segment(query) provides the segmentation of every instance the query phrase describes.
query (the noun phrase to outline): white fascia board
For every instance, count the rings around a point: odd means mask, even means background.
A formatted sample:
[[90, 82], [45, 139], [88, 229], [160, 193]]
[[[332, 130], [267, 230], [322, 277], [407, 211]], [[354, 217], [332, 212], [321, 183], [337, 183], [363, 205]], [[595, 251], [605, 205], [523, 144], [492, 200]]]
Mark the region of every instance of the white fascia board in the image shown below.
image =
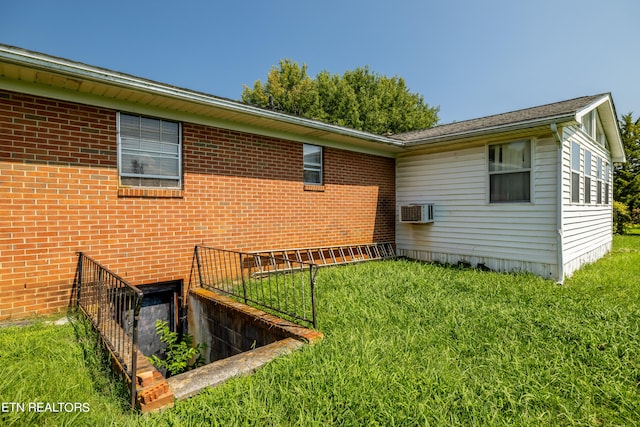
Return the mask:
[[608, 95], [603, 95], [602, 97], [594, 101], [588, 105], [577, 111], [575, 115], [577, 121], [581, 123], [584, 116], [591, 111], [597, 108], [604, 103], [611, 100]]

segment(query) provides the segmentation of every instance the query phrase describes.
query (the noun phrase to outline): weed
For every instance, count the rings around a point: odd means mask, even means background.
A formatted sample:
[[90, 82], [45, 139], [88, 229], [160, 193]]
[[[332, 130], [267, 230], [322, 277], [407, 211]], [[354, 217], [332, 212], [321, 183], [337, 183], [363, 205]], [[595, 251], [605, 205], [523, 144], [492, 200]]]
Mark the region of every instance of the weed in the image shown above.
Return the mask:
[[150, 362], [160, 369], [165, 368], [170, 375], [175, 375], [200, 366], [204, 365], [204, 358], [202, 353], [206, 348], [206, 343], [199, 343], [195, 345], [193, 337], [189, 334], [182, 334], [182, 337], [176, 332], [170, 330], [168, 322], [158, 319], [155, 324], [156, 330], [161, 342], [166, 344], [165, 351], [165, 359], [162, 359], [155, 355], [149, 357]]

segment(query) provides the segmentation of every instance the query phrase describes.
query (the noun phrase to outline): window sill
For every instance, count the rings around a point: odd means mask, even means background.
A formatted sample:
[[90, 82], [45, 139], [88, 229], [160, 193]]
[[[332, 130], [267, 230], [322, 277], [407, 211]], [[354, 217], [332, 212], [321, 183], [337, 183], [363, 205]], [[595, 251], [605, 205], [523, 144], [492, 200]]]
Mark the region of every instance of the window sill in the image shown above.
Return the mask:
[[179, 189], [146, 188], [128, 187], [119, 187], [118, 190], [118, 197], [126, 197], [149, 198], [183, 198], [183, 190]]
[[491, 201], [487, 203], [490, 206], [496, 206], [515, 205], [531, 205], [535, 204], [531, 201]]
[[325, 191], [325, 187], [324, 185], [304, 184], [303, 189], [304, 191], [317, 192], [323, 192]]

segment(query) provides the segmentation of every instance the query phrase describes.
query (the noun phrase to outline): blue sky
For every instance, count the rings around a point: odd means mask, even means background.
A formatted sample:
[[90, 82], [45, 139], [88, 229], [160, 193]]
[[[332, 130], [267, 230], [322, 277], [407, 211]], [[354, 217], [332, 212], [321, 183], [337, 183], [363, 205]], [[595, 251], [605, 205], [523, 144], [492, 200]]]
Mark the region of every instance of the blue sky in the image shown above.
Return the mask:
[[243, 83], [250, 86], [258, 79], [265, 80], [268, 70], [285, 57], [307, 65], [312, 76], [323, 70], [336, 74], [368, 64], [375, 73], [404, 77], [410, 90], [422, 94], [428, 104], [440, 107], [441, 123], [464, 120], [602, 92], [612, 92], [618, 115], [631, 112], [640, 117], [640, 1], [636, 0], [482, 0], [409, 0], [239, 1], [108, 1], [37, 0], [28, 2], [8, 1], [0, 9], [0, 42], [231, 99], [240, 99]]

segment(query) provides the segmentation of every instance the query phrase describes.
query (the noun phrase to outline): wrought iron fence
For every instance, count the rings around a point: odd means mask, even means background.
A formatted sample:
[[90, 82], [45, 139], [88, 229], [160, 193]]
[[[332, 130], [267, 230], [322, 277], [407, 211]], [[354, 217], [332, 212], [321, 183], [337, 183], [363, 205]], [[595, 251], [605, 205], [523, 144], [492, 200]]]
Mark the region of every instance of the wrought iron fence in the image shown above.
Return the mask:
[[247, 304], [255, 305], [294, 321], [301, 321], [317, 327], [315, 292], [315, 279], [319, 267], [315, 264], [292, 259], [265, 254], [248, 253], [201, 246], [196, 246], [194, 257], [197, 268], [199, 286], [214, 289], [241, 299]]
[[136, 392], [136, 374], [138, 331], [138, 321], [143, 295], [141, 291], [85, 254], [80, 251], [78, 260], [77, 285], [77, 305], [91, 322], [108, 349], [117, 360], [131, 385], [131, 405], [135, 408]]

